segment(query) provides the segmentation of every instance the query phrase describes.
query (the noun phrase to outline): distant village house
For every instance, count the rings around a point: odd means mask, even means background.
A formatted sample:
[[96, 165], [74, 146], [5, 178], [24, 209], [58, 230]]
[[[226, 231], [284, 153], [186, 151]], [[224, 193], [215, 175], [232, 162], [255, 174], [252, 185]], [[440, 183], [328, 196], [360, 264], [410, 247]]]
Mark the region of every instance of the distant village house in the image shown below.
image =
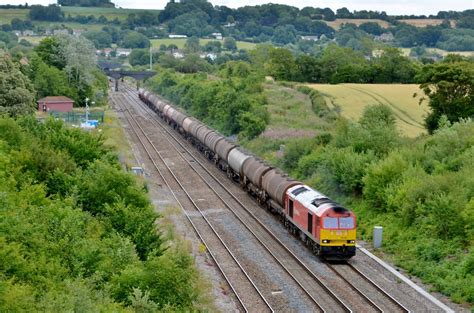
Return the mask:
[[317, 36], [301, 36], [302, 41], [303, 40], [310, 41], [318, 41], [319, 39], [319, 37]]
[[53, 30], [53, 35], [69, 35], [69, 33], [68, 29], [57, 29]]
[[200, 54], [200, 58], [204, 58], [203, 59], [207, 58], [213, 61], [217, 58], [217, 54], [213, 53], [209, 53], [211, 52], [207, 53], [204, 53]]
[[373, 40], [385, 42], [390, 42], [394, 40], [394, 37], [392, 33], [390, 32], [386, 32], [388, 33], [384, 33], [379, 36], [375, 36]]
[[123, 56], [127, 57], [131, 54], [132, 50], [133, 49], [117, 48], [116, 51], [116, 56], [118, 57]]
[[214, 36], [216, 40], [222, 40], [223, 38], [222, 34], [218, 32], [214, 32], [216, 33], [212, 33], [212, 36]]
[[184, 54], [181, 50], [174, 50], [172, 53], [173, 57], [177, 59], [181, 59], [184, 58], [185, 55]]

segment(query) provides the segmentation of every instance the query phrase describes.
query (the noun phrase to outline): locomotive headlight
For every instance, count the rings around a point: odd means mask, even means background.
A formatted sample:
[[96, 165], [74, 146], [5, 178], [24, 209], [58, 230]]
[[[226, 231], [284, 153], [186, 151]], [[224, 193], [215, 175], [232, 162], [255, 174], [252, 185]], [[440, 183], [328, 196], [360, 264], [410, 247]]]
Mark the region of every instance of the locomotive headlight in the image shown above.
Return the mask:
[[355, 240], [347, 240], [348, 243], [354, 244], [355, 242]]
[[321, 241], [323, 242], [321, 243], [329, 243], [330, 241], [325, 239]]

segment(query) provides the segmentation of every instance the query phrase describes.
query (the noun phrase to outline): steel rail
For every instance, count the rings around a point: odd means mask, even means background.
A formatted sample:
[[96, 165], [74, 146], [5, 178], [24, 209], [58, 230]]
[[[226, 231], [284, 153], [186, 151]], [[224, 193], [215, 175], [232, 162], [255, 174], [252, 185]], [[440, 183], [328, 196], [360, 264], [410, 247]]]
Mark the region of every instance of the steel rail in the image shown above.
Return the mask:
[[383, 310], [365, 294], [360, 290], [343, 275], [336, 270], [332, 265], [325, 261], [325, 265], [334, 273], [341, 279], [345, 282], [358, 294], [367, 302], [368, 302], [370, 306], [372, 306], [375, 310], [379, 312], [383, 312]]
[[352, 270], [374, 287], [387, 298], [396, 306], [401, 310], [404, 312], [410, 312], [410, 310], [405, 307], [402, 303], [397, 300], [388, 293], [376, 283], [366, 275], [360, 271], [351, 264], [349, 262], [343, 263], [348, 266]]
[[[151, 155], [150, 151], [146, 147], [140, 136], [137, 132], [135, 127], [130, 123], [130, 119], [126, 117], [129, 124], [145, 150], [150, 160], [170, 191], [194, 229], [197, 234], [221, 272], [223, 276], [236, 296], [239, 302], [246, 312], [250, 312], [242, 299], [239, 295], [229, 278], [220, 264], [217, 260], [209, 245], [206, 242], [181, 202], [178, 198], [160, 169]], [[129, 110], [125, 105], [126, 110], [146, 139], [153, 148], [164, 164], [193, 205], [199, 212], [202, 217], [225, 248], [225, 249], [257, 292], [271, 312], [275, 312], [273, 309], [240, 263], [220, 236], [199, 207], [190, 196], [165, 162], [157, 148], [151, 141], [142, 128], [138, 123]]]
[[[327, 286], [315, 275], [313, 271], [290, 250], [280, 239], [249, 210], [245, 206], [227, 187], [222, 184], [218, 178], [216, 178], [192, 153], [187, 153], [196, 161], [192, 163], [195, 163], [199, 164], [201, 168], [231, 196], [262, 228], [296, 261], [301, 268], [313, 278], [324, 291], [328, 294], [347, 312], [352, 312], [352, 310]], [[197, 171], [191, 163], [183, 157], [183, 153], [172, 143], [167, 136], [163, 136], [174, 146], [175, 149], [192, 168], [226, 205], [231, 211], [254, 236], [258, 240], [259, 240], [266, 249], [282, 266], [285, 270], [317, 305], [321, 310], [325, 311], [317, 301], [298, 280], [281, 262], [258, 237], [254, 232], [231, 207], [217, 192], [203, 176], [199, 173]], [[158, 120], [155, 112], [151, 111], [153, 113], [152, 117], [156, 124], [174, 139], [183, 149], [188, 150], [175, 136], [172, 132], [155, 120]], [[134, 96], [128, 98], [134, 102], [144, 106], [147, 110], [151, 110], [143, 104], [144, 103]], [[130, 91], [134, 94], [134, 89]]]
[[[257, 240], [265, 249], [280, 265], [287, 273], [300, 287], [322, 312], [325, 312], [324, 308], [320, 304], [303, 285], [290, 271], [283, 263], [271, 250], [247, 224], [243, 220], [235, 211], [222, 197], [198, 171], [194, 167], [183, 155], [169, 139], [165, 136], [168, 141], [173, 147], [180, 155], [184, 161], [188, 163], [188, 164], [194, 171], [214, 193], [243, 225]], [[200, 163], [195, 157], [190, 154], [196, 162]], [[204, 166], [200, 164], [202, 168], [206, 170]], [[163, 127], [162, 125], [158, 125], [159, 127]]]

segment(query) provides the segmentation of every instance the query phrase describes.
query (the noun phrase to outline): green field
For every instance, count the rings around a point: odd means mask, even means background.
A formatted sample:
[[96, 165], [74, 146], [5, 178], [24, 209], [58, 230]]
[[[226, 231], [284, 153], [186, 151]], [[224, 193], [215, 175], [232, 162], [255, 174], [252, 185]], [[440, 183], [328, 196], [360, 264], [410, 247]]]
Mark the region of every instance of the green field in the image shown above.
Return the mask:
[[[175, 44], [179, 49], [183, 48], [186, 41], [186, 39], [166, 38], [164, 39], [155, 39], [151, 40], [153, 47], [157, 47], [157, 48], [162, 44], [168, 45], [173, 44]], [[246, 42], [242, 41], [237, 41], [237, 48], [240, 49], [249, 50], [253, 49], [256, 45], [255, 43]], [[211, 41], [215, 41], [215, 39], [200, 39], [200, 45], [204, 45], [208, 42]]]
[[[428, 113], [428, 107], [426, 102], [419, 106], [419, 100], [422, 93], [417, 85], [413, 84], [342, 84], [335, 85], [316, 84], [310, 84], [309, 86], [319, 91], [325, 96], [326, 102], [329, 108], [339, 111], [342, 116], [350, 119], [357, 120], [362, 114], [364, 108], [369, 105], [380, 104], [388, 105], [394, 113], [397, 119], [397, 124], [401, 132], [408, 137], [415, 137], [425, 132], [423, 125], [424, 116]], [[416, 97], [412, 96], [416, 93]]]
[[29, 36], [21, 36], [20, 35], [19, 40], [24, 39], [34, 45], [38, 45], [40, 41], [47, 37], [45, 36], [33, 36], [35, 37]]
[[[426, 48], [427, 51], [431, 53], [436, 53], [444, 57], [448, 55], [449, 54], [455, 54], [460, 55], [466, 57], [474, 57], [474, 51], [448, 51], [436, 48]], [[404, 56], [409, 56], [411, 51], [411, 48], [399, 48]]]
[[28, 9], [0, 9], [0, 24], [6, 24], [10, 23], [12, 19], [17, 18], [25, 20], [27, 18], [29, 11]]
[[[92, 15], [97, 18], [103, 15], [109, 20], [112, 20], [116, 18], [120, 20], [125, 20], [128, 14], [141, 12], [145, 11], [150, 12], [148, 11], [159, 13], [159, 10], [137, 9], [108, 8], [88, 7], [61, 7], [62, 13], [63, 11], [66, 18], [69, 15], [73, 16], [82, 15], [87, 16]], [[15, 18], [23, 19], [24, 20], [28, 18], [29, 9], [0, 9], [0, 24], [10, 23], [11, 20]]]
[[137, 9], [108, 8], [92, 7], [62, 7], [61, 9], [65, 16], [69, 15], [73, 16], [82, 15], [92, 15], [97, 18], [103, 15], [109, 20], [112, 20], [116, 18], [120, 20], [125, 20], [128, 14], [135, 13], [143, 12], [143, 11], [159, 13], [159, 10]]

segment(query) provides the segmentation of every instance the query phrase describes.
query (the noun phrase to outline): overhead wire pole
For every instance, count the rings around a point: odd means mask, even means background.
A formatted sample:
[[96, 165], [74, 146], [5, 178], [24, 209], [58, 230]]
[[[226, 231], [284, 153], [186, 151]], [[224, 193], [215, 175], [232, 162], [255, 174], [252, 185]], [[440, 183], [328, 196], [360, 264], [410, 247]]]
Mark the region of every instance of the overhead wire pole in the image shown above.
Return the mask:
[[[153, 58], [152, 54], [152, 50], [153, 48], [151, 42], [150, 42], [149, 59], [149, 71], [152, 71]], [[137, 92], [139, 89], [139, 80], [137, 80]]]
[[150, 59], [150, 66], [149, 70], [152, 71], [152, 45], [150, 42], [150, 57], [149, 55]]

